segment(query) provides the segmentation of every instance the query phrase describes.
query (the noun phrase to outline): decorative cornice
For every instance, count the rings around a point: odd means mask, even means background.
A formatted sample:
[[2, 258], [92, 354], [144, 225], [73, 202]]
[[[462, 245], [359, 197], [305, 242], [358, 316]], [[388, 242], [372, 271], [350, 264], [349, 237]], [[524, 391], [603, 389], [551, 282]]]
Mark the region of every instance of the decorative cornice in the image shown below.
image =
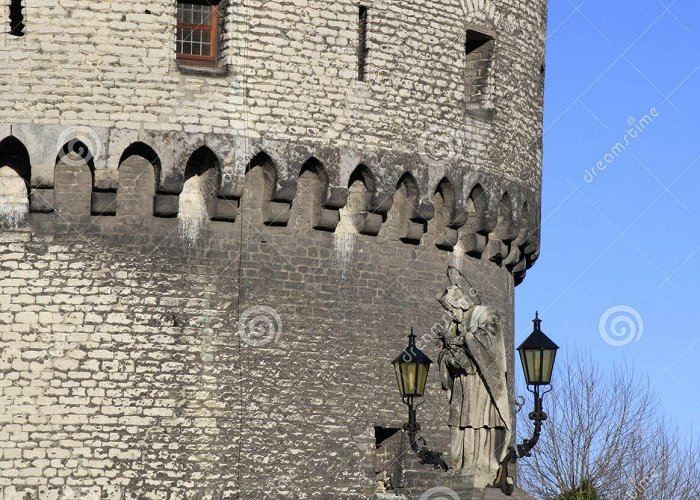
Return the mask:
[[[358, 180], [364, 193], [352, 205], [352, 221], [359, 234], [377, 235], [395, 203], [397, 191], [402, 191], [398, 240], [414, 244], [421, 242], [431, 220], [434, 244], [445, 251], [465, 253], [474, 258], [485, 258], [511, 271], [518, 284], [539, 254], [540, 194], [523, 183], [454, 163], [444, 166], [424, 163], [419, 155], [388, 150], [362, 150], [303, 142], [278, 141], [265, 138], [253, 140], [230, 136], [89, 129], [93, 134], [78, 134], [70, 140], [77, 141], [93, 176], [92, 214], [115, 215], [119, 183], [119, 167], [128, 161], [147, 161], [155, 168], [156, 186], [153, 215], [157, 217], [173, 217], [177, 215], [188, 164], [198, 155], [211, 158], [211, 167], [218, 171], [218, 183], [213, 201], [208, 208], [210, 219], [233, 222], [237, 218], [247, 175], [256, 168], [262, 169], [265, 184], [262, 205], [264, 224], [287, 225], [291, 205], [298, 194], [298, 179], [305, 171], [315, 175], [318, 187], [311, 222], [316, 230], [334, 231], [340, 220], [340, 210], [349, 207], [349, 186]], [[54, 171], [65, 163], [64, 146], [55, 141], [66, 136], [56, 132], [55, 126], [20, 125], [12, 127], [13, 134], [26, 148], [31, 166], [31, 212], [52, 212], [53, 204]], [[5, 156], [0, 141], [0, 160]]]

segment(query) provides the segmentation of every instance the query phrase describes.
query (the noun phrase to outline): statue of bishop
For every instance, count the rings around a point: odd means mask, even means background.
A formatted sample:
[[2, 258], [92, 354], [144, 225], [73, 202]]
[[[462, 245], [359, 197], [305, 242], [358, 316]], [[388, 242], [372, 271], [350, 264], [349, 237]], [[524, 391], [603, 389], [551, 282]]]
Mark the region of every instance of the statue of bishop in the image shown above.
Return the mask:
[[451, 432], [451, 452], [453, 473], [474, 476], [474, 486], [482, 487], [492, 483], [497, 473], [499, 464], [506, 452], [511, 439], [512, 425], [508, 393], [506, 352], [503, 332], [498, 313], [490, 307], [476, 304], [471, 300], [470, 289], [465, 289], [455, 277], [459, 272], [451, 267], [449, 274], [452, 285], [436, 298], [449, 314], [450, 320], [440, 331], [443, 347], [438, 360], [442, 386], [447, 391], [449, 400], [449, 425]]

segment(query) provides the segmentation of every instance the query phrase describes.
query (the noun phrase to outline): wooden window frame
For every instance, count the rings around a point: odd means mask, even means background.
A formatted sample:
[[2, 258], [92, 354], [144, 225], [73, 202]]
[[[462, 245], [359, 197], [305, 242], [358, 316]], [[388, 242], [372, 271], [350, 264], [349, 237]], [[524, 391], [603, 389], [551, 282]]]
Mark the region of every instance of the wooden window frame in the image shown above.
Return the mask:
[[[209, 31], [210, 35], [210, 55], [208, 56], [185, 54], [176, 51], [176, 59], [184, 63], [210, 65], [215, 64], [218, 59], [219, 19], [219, 3], [207, 2], [211, 8], [211, 24], [205, 25], [190, 23], [176, 23], [176, 33], [178, 29], [194, 29], [202, 31]], [[179, 1], [177, 3], [186, 3]]]

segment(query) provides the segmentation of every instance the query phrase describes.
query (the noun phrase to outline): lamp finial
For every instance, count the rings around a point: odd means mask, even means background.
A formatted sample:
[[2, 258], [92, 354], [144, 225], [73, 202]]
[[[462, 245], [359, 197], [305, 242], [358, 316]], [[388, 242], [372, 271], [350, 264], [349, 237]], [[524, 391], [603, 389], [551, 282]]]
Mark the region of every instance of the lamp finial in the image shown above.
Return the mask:
[[534, 320], [533, 320], [535, 331], [540, 331], [541, 327], [541, 320], [539, 317], [538, 311], [536, 311]]

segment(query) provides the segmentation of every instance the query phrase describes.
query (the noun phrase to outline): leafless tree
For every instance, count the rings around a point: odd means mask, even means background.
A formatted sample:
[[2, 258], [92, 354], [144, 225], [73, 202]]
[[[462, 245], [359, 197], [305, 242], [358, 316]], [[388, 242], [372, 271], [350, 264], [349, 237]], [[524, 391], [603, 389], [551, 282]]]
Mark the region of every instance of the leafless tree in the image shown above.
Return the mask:
[[[599, 499], [614, 500], [672, 500], [698, 498], [700, 494], [700, 447], [695, 439], [681, 437], [676, 428], [663, 418], [650, 389], [649, 383], [628, 367], [618, 366], [606, 372], [589, 356], [578, 354], [559, 361], [554, 389], [545, 396], [545, 408], [549, 416], [532, 457], [518, 462], [521, 487], [536, 497], [548, 500], [557, 499], [587, 483], [592, 485]], [[519, 414], [519, 430], [522, 435], [532, 428], [525, 407]]]

